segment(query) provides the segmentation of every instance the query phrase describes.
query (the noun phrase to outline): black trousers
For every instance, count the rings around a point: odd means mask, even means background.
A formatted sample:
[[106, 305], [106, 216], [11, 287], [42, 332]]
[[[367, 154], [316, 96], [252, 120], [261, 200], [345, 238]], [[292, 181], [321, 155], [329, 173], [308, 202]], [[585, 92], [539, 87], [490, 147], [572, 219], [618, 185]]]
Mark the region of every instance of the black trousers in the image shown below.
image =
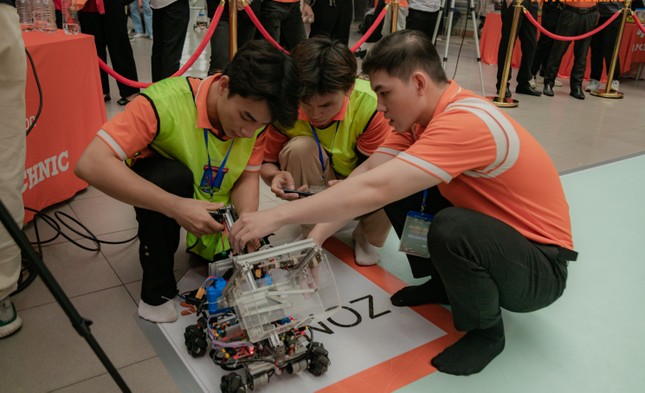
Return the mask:
[[408, 16], [406, 18], [406, 29], [413, 30], [421, 31], [425, 33], [430, 39], [432, 39], [437, 21], [439, 11], [433, 12], [420, 11], [415, 9], [409, 8], [408, 12]]
[[[210, 45], [211, 51], [208, 75], [212, 75], [217, 72], [221, 71], [226, 64], [231, 60], [230, 53], [229, 6], [226, 2], [222, 16], [210, 40]], [[242, 47], [246, 43], [254, 39], [256, 32], [256, 27], [244, 10], [237, 13], [237, 44], [238, 48]], [[219, 2], [208, 1], [208, 17], [212, 19]], [[261, 0], [255, 0], [249, 5], [257, 17], [260, 12]]]
[[[427, 259], [414, 257], [418, 273], [420, 269], [419, 264], [424, 264], [423, 271], [438, 275], [444, 285], [450, 301], [455, 326], [460, 332], [491, 327], [501, 321], [501, 308], [516, 312], [531, 312], [547, 306], [559, 298], [565, 289], [567, 276], [567, 263], [559, 247], [538, 244], [531, 242], [510, 226], [492, 217], [468, 209], [453, 207], [445, 207], [438, 210], [430, 227], [428, 242], [431, 257]], [[421, 198], [421, 193], [386, 206], [387, 215], [399, 213], [390, 219], [398, 234], [397, 226], [404, 220], [409, 206], [418, 211]], [[427, 211], [431, 212], [441, 206], [429, 202]]]
[[[543, 76], [548, 63], [550, 52], [554, 42], [554, 40], [545, 34], [541, 34], [538, 40], [536, 49], [531, 69], [531, 74], [535, 76], [539, 74]], [[557, 27], [561, 9], [559, 4], [543, 3], [542, 12], [541, 25], [547, 30], [554, 33]]]
[[261, 7], [260, 18], [261, 23], [273, 39], [280, 43], [283, 48], [290, 51], [297, 45], [306, 39], [306, 34], [299, 2], [291, 3], [282, 3], [272, 0], [264, 0]]
[[352, 0], [334, 0], [333, 2], [329, 0], [320, 0], [314, 2], [312, 7], [315, 17], [314, 21], [311, 26], [310, 37], [321, 35], [337, 40], [348, 46], [351, 25], [353, 16], [354, 6]]
[[[554, 34], [565, 36], [574, 36], [581, 35], [590, 31], [596, 26], [598, 17], [598, 12], [596, 8], [592, 7], [588, 9], [581, 9], [563, 5], [557, 28]], [[591, 41], [591, 37], [585, 39], [574, 41], [574, 63], [571, 70], [570, 83], [571, 88], [581, 87], [585, 72], [587, 55]], [[544, 83], [553, 85], [563, 57], [571, 41], [555, 41], [552, 47], [544, 77]]]
[[159, 9], [153, 9], [153, 26], [154, 36], [151, 59], [151, 70], [153, 82], [169, 77], [179, 70], [181, 57], [189, 23], [190, 12], [188, 0], [178, 0], [167, 6]]
[[[177, 291], [174, 273], [174, 255], [178, 247], [180, 239], [180, 226], [175, 220], [155, 211], [135, 207], [136, 218], [139, 225], [138, 230], [139, 244], [139, 258], [143, 273], [141, 292], [141, 300], [150, 305], [159, 305], [174, 297]], [[185, 165], [177, 161], [160, 158], [145, 158], [137, 161], [132, 169], [139, 175], [168, 192], [182, 197], [193, 198], [193, 174]]]
[[[108, 50], [109, 51], [112, 68], [119, 74], [130, 80], [138, 81], [138, 76], [134, 57], [127, 30], [127, 16], [123, 7], [118, 5], [116, 1], [105, 1], [105, 14], [101, 15], [97, 12], [79, 12], [78, 15], [82, 33], [92, 35], [94, 39], [98, 57], [106, 63]], [[139, 89], [117, 82], [120, 96], [123, 98], [139, 92]], [[103, 94], [109, 94], [110, 90], [108, 74], [100, 69], [100, 75]]]
[[[516, 78], [518, 86], [522, 86], [527, 85], [532, 78], [531, 68], [536, 49], [537, 41], [537, 29], [530, 22], [526, 21], [522, 13], [518, 21], [517, 34], [521, 44], [522, 55], [520, 67]], [[507, 7], [506, 2], [502, 0], [501, 18], [502, 16], [502, 30], [500, 43], [498, 52], [497, 89], [499, 92], [508, 47], [514, 11], [514, 6]], [[537, 9], [533, 6], [529, 6], [529, 11], [533, 17], [537, 19]], [[509, 69], [508, 82], [511, 78], [511, 74]]]
[[[592, 36], [590, 45], [591, 51], [591, 69], [590, 78], [600, 81], [603, 71], [603, 60], [608, 74], [611, 63], [614, 48], [620, 27], [620, 17], [613, 21], [610, 25]], [[616, 60], [616, 64], [613, 76], [613, 80], [619, 80], [620, 74], [620, 57], [618, 56]], [[601, 16], [598, 21], [598, 25], [605, 23], [611, 16]]]

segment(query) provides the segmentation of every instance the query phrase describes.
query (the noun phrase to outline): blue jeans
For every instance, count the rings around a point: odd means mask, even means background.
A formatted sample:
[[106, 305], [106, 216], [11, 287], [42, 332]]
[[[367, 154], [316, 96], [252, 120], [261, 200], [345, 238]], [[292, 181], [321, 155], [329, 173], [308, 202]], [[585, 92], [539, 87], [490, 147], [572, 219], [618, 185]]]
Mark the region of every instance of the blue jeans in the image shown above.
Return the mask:
[[[129, 4], [132, 22], [135, 33], [143, 34], [144, 32], [140, 11], [138, 5], [138, 1], [135, 0]], [[150, 37], [154, 36], [153, 35], [152, 20], [152, 10], [150, 6], [150, 0], [142, 0], [143, 17], [143, 21], [145, 25], [145, 34]]]

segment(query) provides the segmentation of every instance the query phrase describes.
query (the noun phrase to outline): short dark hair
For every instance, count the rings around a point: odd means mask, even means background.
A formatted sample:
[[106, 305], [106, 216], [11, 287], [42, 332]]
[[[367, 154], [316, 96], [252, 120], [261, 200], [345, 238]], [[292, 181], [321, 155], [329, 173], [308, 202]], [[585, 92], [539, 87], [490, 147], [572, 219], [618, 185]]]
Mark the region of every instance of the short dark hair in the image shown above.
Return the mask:
[[233, 58], [222, 70], [222, 75], [229, 76], [229, 86], [230, 94], [252, 99], [266, 101], [272, 117], [272, 121], [286, 128], [291, 128], [297, 119], [299, 98], [301, 93], [300, 83], [296, 66], [292, 58], [264, 40], [251, 40], [239, 49]]
[[354, 85], [357, 74], [357, 63], [355, 57], [346, 45], [337, 40], [333, 40], [325, 36], [315, 36], [304, 41], [297, 45], [292, 52], [292, 57], [296, 63], [300, 78], [301, 85], [303, 89], [301, 100], [307, 102], [315, 95], [323, 95], [340, 91], [346, 92]]
[[416, 69], [423, 69], [435, 83], [449, 83], [436, 49], [426, 34], [415, 30], [400, 30], [383, 37], [369, 50], [362, 64], [362, 71], [367, 74], [381, 70], [392, 76], [406, 81]]

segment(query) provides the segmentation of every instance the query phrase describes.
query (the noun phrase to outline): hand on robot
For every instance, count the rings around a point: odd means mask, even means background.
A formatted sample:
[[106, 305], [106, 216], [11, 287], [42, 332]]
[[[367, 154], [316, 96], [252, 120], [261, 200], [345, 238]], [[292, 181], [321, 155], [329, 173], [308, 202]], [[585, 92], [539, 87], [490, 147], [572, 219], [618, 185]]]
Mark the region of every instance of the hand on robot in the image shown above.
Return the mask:
[[201, 236], [223, 231], [225, 226], [212, 218], [209, 211], [215, 211], [225, 205], [221, 203], [215, 203], [189, 198], [178, 198], [177, 202], [168, 215], [172, 218], [176, 220], [178, 224], [189, 232], [197, 236]]
[[239, 253], [244, 253], [244, 246], [251, 242], [264, 237], [278, 230], [282, 225], [278, 220], [274, 209], [255, 212], [243, 213], [233, 225], [229, 234], [229, 242], [234, 252]]

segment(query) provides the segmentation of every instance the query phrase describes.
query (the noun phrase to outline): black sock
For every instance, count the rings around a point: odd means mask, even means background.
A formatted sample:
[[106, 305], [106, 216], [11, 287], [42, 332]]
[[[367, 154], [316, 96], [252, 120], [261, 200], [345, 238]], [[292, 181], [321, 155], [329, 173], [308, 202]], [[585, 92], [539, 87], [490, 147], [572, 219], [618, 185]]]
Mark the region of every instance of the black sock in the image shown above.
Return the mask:
[[390, 297], [393, 305], [398, 306], [416, 306], [426, 304], [433, 304], [438, 303], [445, 304], [449, 304], [449, 302], [444, 285], [439, 279], [431, 279], [425, 283], [417, 286], [409, 286], [400, 290]]
[[432, 359], [430, 363], [440, 371], [448, 374], [459, 375], [468, 375], [479, 372], [487, 366], [496, 356], [502, 352], [505, 342], [503, 324], [501, 320], [498, 324], [490, 328], [471, 330], [457, 342]]

